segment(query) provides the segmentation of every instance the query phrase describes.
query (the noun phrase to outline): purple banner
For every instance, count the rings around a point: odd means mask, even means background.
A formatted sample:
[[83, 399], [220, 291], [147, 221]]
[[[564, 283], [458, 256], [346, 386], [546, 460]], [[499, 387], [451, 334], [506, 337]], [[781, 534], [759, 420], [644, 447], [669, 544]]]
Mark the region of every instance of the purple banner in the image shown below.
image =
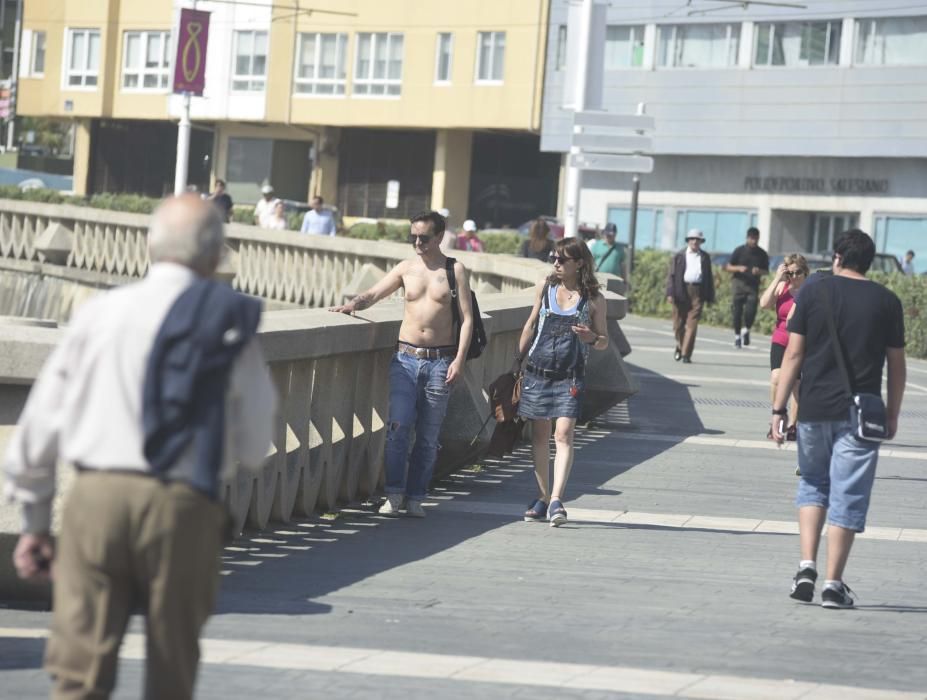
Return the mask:
[[179, 27], [173, 91], [177, 93], [188, 93], [199, 96], [204, 92], [206, 57], [210, 12], [182, 8]]

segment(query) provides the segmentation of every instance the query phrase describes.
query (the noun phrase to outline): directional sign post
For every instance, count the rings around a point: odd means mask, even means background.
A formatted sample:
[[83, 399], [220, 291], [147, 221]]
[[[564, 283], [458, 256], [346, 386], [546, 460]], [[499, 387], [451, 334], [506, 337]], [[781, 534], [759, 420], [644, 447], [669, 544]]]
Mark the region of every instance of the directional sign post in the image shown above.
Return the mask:
[[[654, 129], [654, 119], [645, 114], [645, 106], [640, 104], [636, 115], [588, 111], [574, 111], [571, 145], [568, 167], [580, 171], [584, 170], [632, 173], [632, 192], [628, 255], [628, 277], [633, 266], [636, 231], [637, 205], [640, 182], [640, 174], [652, 172], [654, 164], [653, 158], [642, 154], [652, 150], [652, 139], [644, 133]], [[578, 200], [574, 210], [578, 219]]]

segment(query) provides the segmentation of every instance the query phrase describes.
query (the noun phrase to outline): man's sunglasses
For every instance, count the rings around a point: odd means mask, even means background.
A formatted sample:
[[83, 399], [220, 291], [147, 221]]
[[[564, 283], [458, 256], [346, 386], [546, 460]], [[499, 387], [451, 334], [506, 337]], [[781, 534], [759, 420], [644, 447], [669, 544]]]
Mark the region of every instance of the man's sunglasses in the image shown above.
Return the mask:
[[412, 234], [410, 233], [408, 237], [408, 242], [413, 245], [417, 243], [421, 245], [425, 245], [429, 243], [435, 236], [432, 234]]
[[549, 257], [549, 262], [555, 264], [564, 265], [567, 261], [571, 261], [575, 259], [569, 257], [552, 254]]

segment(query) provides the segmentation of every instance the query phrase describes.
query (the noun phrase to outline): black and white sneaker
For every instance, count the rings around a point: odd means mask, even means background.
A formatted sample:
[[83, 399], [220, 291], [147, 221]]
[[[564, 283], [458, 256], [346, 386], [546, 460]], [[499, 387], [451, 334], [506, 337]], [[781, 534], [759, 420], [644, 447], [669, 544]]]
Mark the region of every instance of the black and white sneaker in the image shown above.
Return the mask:
[[845, 583], [841, 582], [836, 586], [831, 585], [826, 587], [822, 590], [822, 607], [832, 609], [849, 609], [855, 607], [854, 594]]
[[811, 602], [813, 598], [814, 594], [815, 583], [818, 575], [814, 568], [806, 567], [798, 570], [793, 580], [790, 595], [791, 598], [804, 602]]
[[742, 342], [743, 346], [749, 346], [750, 344], [750, 334], [749, 330], [743, 332], [742, 337]]
[[734, 347], [739, 350], [742, 346], [742, 342], [741, 338], [738, 334], [735, 338], [734, 343]]

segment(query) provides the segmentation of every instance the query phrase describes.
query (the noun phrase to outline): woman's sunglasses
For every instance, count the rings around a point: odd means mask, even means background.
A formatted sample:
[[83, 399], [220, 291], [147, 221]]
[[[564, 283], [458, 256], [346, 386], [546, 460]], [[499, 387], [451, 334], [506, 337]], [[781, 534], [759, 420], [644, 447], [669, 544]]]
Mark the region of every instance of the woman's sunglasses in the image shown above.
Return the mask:
[[549, 257], [549, 261], [554, 264], [564, 265], [567, 261], [571, 261], [575, 259], [569, 257], [552, 254]]
[[804, 276], [804, 272], [800, 270], [792, 271], [787, 270], [784, 275], [788, 278], [792, 278], [802, 276]]
[[409, 234], [408, 238], [408, 242], [413, 245], [417, 243], [424, 245], [428, 244], [435, 236], [432, 234]]

